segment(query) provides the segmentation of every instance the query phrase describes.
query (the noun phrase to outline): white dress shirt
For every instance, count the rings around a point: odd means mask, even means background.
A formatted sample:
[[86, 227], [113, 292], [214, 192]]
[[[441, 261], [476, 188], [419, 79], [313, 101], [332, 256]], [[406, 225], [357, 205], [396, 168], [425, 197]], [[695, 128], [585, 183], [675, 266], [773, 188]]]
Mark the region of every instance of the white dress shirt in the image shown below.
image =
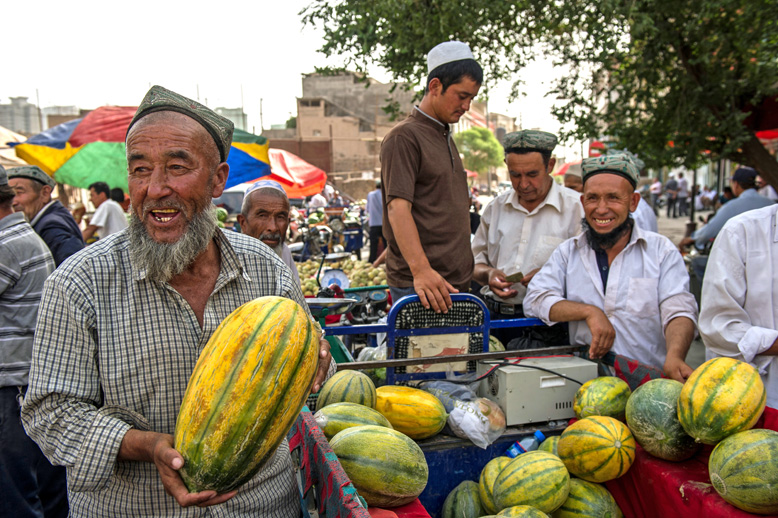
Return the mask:
[[[558, 245], [567, 239], [580, 233], [583, 210], [579, 193], [553, 182], [545, 200], [530, 213], [519, 202], [516, 192], [511, 188], [499, 195], [487, 205], [483, 212], [480, 224], [472, 241], [472, 252], [474, 256], [475, 264], [485, 264], [501, 270], [507, 275], [520, 272], [526, 275], [546, 262]], [[515, 297], [503, 299], [488, 290], [487, 294], [495, 299], [514, 304], [521, 304], [526, 290], [519, 282], [511, 286], [519, 292]]]
[[89, 222], [90, 225], [95, 225], [100, 238], [105, 238], [112, 234], [120, 231], [128, 227], [128, 222], [127, 217], [122, 208], [116, 201], [109, 199], [101, 204], [95, 211], [94, 215]]
[[734, 217], [727, 222], [715, 240], [706, 269], [701, 298], [703, 302], [700, 315], [699, 328], [705, 346], [707, 359], [719, 356], [733, 357], [750, 363], [758, 368], [767, 390], [767, 405], [778, 409], [778, 364], [771, 355], [760, 355], [778, 339], [778, 204], [767, 207], [753, 210]]
[[[670, 321], [678, 317], [685, 317], [697, 322], [697, 307], [695, 299], [689, 291], [689, 278], [680, 254], [669, 239], [656, 233], [646, 232], [635, 226], [628, 244], [611, 262], [605, 293], [594, 251], [583, 233], [561, 244], [530, 283], [524, 302], [525, 315], [539, 318], [548, 324], [554, 323], [548, 318], [551, 307], [558, 302], [568, 300], [596, 306], [603, 310], [617, 334], [611, 351], [662, 370], [666, 356], [666, 344], [664, 332]], [[570, 322], [571, 343], [586, 345], [591, 344], [591, 333], [585, 321]]]
[[634, 218], [636, 225], [642, 229], [654, 232], [658, 232], [658, 225], [656, 216], [649, 204], [641, 197], [638, 205], [636, 211], [632, 213], [632, 217]]

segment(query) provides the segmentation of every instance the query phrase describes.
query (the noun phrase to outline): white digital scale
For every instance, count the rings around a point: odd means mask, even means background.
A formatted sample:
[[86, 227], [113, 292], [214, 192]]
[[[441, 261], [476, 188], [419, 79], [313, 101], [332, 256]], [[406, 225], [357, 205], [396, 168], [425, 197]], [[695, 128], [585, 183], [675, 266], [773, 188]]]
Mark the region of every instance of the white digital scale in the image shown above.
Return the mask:
[[[496, 368], [479, 383], [478, 395], [496, 402], [504, 412], [507, 426], [546, 422], [556, 420], [564, 420], [574, 417], [573, 400], [580, 385], [559, 375], [529, 367], [538, 366], [563, 375], [583, 383], [597, 376], [597, 364], [574, 356], [544, 357], [526, 359], [515, 365], [504, 365]], [[479, 361], [476, 370], [478, 377], [482, 376], [499, 362]]]

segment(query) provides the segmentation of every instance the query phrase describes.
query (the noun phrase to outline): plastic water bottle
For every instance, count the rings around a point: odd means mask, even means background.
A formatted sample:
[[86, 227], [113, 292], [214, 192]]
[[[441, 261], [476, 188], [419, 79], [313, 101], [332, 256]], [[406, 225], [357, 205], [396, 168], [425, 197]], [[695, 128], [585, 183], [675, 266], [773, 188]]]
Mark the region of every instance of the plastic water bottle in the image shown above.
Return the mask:
[[532, 436], [527, 436], [516, 442], [506, 451], [505, 455], [511, 458], [515, 458], [520, 454], [537, 449], [542, 442], [546, 439], [543, 433], [537, 430]]

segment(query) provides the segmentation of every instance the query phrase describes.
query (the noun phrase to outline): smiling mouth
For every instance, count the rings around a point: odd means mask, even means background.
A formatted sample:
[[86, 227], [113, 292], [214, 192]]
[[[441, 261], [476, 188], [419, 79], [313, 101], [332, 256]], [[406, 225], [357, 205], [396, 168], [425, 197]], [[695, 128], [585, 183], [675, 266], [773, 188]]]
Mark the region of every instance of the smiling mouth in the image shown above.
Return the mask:
[[158, 222], [165, 223], [171, 221], [180, 211], [173, 209], [156, 209], [151, 211], [150, 210], [150, 215]]
[[605, 225], [615, 220], [613, 219], [601, 219], [593, 218], [595, 223], [596, 223], [599, 225]]

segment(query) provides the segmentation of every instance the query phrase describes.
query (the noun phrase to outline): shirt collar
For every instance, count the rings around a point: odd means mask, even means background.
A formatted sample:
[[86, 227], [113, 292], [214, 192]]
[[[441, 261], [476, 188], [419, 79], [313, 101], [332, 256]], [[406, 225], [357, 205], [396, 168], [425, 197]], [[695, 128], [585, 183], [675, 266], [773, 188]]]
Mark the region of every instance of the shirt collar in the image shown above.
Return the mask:
[[[555, 208], [558, 212], [562, 213], [562, 202], [561, 187], [552, 178], [552, 184], [546, 197], [533, 211], [532, 213], [537, 213], [544, 205], [549, 205]], [[505, 205], [511, 205], [516, 209], [531, 214], [519, 203], [518, 196], [515, 190], [511, 187], [511, 195], [505, 198]]]
[[[225, 234], [221, 229], [217, 229], [213, 239], [220, 250], [221, 266], [219, 276], [214, 291], [226, 282], [241, 275], [248, 281], [252, 281], [245, 271], [234, 249]], [[148, 272], [146, 268], [137, 268], [130, 260], [134, 280], [138, 281], [146, 279]]]
[[445, 124], [421, 110], [418, 106], [414, 106], [414, 110], [411, 115], [416, 119], [422, 121], [430, 121], [434, 123], [438, 129], [450, 130], [449, 124]]
[[0, 231], [1, 231], [21, 223], [26, 223], [25, 215], [21, 212], [15, 212], [1, 219], [0, 220]]
[[41, 209], [30, 222], [30, 225], [33, 226], [37, 223], [44, 214], [53, 204], [57, 202], [57, 200], [52, 200], [43, 207]]

